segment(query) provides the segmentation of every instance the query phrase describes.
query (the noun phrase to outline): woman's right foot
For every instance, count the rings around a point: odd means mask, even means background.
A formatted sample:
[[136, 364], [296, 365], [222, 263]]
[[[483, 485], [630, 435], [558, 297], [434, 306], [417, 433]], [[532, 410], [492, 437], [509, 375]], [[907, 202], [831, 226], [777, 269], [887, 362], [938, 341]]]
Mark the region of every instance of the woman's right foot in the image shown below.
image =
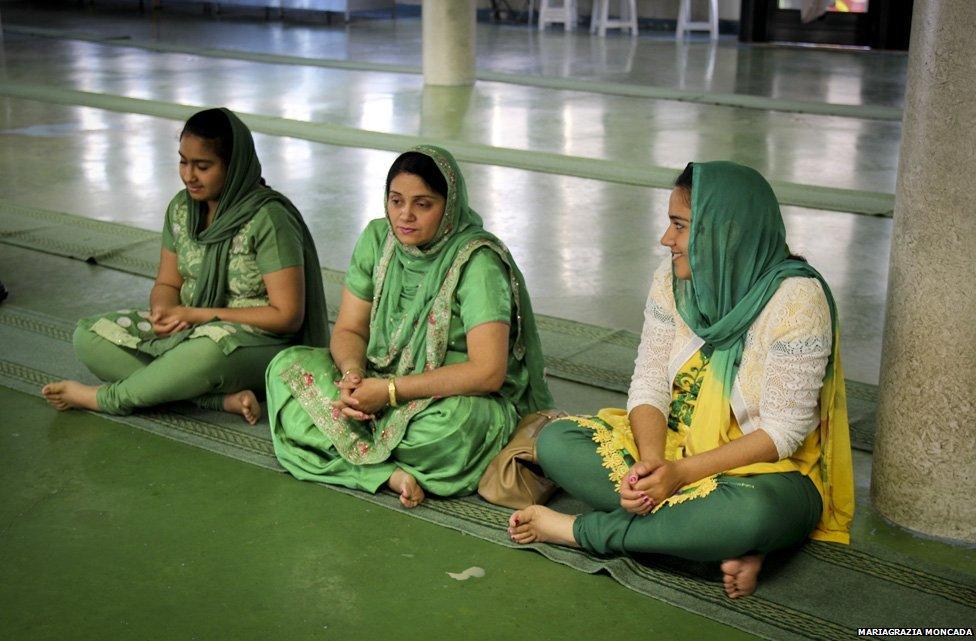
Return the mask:
[[65, 411], [71, 409], [83, 409], [99, 411], [96, 397], [98, 387], [85, 385], [76, 381], [64, 380], [45, 385], [41, 391], [47, 402], [59, 411]]
[[239, 392], [225, 395], [223, 401], [223, 409], [227, 412], [241, 415], [247, 423], [253, 426], [259, 421], [262, 415], [262, 408], [253, 391], [249, 390]]
[[424, 499], [425, 495], [419, 484], [413, 476], [398, 467], [388, 480], [388, 487], [399, 494], [399, 499], [402, 505], [407, 508], [413, 508], [419, 505]]
[[573, 533], [573, 526], [576, 516], [561, 513], [540, 505], [532, 505], [512, 514], [510, 518], [508, 531], [513, 541], [520, 544], [526, 544], [534, 542], [547, 542], [572, 547], [579, 547]]

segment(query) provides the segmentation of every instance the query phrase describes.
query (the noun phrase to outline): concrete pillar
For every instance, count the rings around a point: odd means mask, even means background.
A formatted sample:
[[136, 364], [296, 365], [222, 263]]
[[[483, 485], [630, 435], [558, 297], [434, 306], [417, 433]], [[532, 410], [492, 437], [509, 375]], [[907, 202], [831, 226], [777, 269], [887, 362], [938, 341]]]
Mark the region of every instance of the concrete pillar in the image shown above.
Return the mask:
[[976, 542], [976, 288], [976, 99], [976, 47], [972, 41], [976, 26], [976, 3], [971, 0], [915, 0], [908, 66], [908, 81], [895, 208], [880, 386], [880, 397], [872, 485], [873, 504], [887, 518], [912, 530], [971, 543]]
[[422, 6], [422, 41], [424, 82], [428, 85], [453, 86], [473, 85], [475, 78], [475, 44], [476, 0], [424, 0]]

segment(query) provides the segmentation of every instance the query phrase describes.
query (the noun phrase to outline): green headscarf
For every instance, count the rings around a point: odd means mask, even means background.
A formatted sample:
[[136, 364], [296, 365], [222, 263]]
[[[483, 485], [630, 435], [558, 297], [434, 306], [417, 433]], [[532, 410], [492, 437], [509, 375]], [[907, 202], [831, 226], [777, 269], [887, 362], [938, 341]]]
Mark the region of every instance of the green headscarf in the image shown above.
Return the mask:
[[[227, 269], [232, 241], [241, 228], [265, 205], [272, 202], [280, 203], [302, 229], [305, 290], [305, 312], [302, 326], [295, 338], [300, 344], [323, 347], [328, 345], [329, 335], [326, 304], [319, 262], [313, 239], [299, 211], [284, 195], [264, 185], [261, 164], [257, 156], [250, 130], [234, 113], [225, 108], [219, 108], [229, 121], [232, 133], [232, 149], [224, 185], [212, 223], [206, 230], [199, 231], [201, 218], [205, 216], [205, 204], [192, 199], [188, 191], [184, 191], [187, 207], [187, 232], [192, 239], [206, 247], [195, 291], [190, 304], [192, 307], [219, 308], [226, 305]], [[146, 341], [139, 349], [157, 356], [188, 337], [193, 328], [163, 338]]]
[[829, 304], [833, 328], [837, 327], [836, 307], [829, 287], [817, 270], [804, 261], [791, 259], [785, 236], [785, 227], [776, 197], [768, 182], [755, 169], [726, 161], [693, 164], [690, 235], [688, 251], [691, 273], [691, 280], [673, 279], [673, 289], [678, 312], [693, 332], [705, 341], [704, 352], [710, 355], [710, 366], [723, 382], [725, 393], [729, 394], [740, 363], [746, 332], [785, 279], [791, 277], [812, 277], [820, 282]]

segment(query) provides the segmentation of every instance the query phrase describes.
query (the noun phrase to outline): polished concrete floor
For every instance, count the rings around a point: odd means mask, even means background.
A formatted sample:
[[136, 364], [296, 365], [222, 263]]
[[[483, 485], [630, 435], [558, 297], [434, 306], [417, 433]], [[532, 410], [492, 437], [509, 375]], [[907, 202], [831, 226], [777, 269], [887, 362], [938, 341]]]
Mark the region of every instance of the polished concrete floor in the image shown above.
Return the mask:
[[[223, 104], [246, 112], [569, 155], [677, 167], [691, 160], [728, 158], [755, 166], [772, 179], [812, 185], [891, 193], [894, 189], [900, 133], [899, 122], [747, 109], [480, 82], [472, 89], [424, 88], [420, 76], [267, 64], [156, 52], [77, 41], [6, 34], [2, 46], [2, 80], [186, 104]], [[656, 241], [664, 227], [667, 192], [493, 166], [465, 165], [472, 203], [520, 261], [540, 312], [637, 331], [650, 272], [664, 254]], [[906, 61], [903, 54], [742, 46], [728, 37], [715, 44], [696, 38], [679, 44], [667, 35], [594, 38], [585, 33], [539, 32], [522, 27], [481, 24], [478, 31], [478, 65], [486, 69], [852, 104], [901, 105]], [[0, 198], [158, 229], [163, 205], [180, 186], [175, 170], [177, 123], [165, 119], [0, 97]], [[151, 15], [99, 5], [85, 10], [13, 2], [2, 6], [1, 23], [199, 46], [242, 49], [295, 55], [420, 64], [420, 20], [360, 20], [336, 26], [262, 20], [251, 11], [226, 12], [217, 20], [187, 9]], [[847, 374], [852, 379], [877, 382], [891, 220], [785, 206], [791, 245], [822, 271], [832, 285], [841, 311]], [[325, 266], [343, 269], [357, 234], [367, 220], [381, 215], [382, 182], [393, 153], [324, 145], [293, 138], [256, 135], [268, 182], [290, 195], [309, 219]]]

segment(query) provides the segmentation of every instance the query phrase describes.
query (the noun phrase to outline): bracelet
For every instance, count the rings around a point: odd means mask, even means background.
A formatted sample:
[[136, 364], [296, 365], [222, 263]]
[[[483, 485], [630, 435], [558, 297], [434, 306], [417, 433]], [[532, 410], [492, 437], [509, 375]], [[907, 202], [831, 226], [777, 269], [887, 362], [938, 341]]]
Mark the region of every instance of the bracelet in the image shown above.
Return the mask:
[[365, 373], [365, 370], [361, 367], [355, 366], [357, 367], [350, 368], [345, 371], [342, 376], [342, 379], [344, 379], [348, 376], [351, 371], [357, 370], [360, 374], [361, 375]]
[[395, 378], [391, 377], [388, 381], [389, 405], [394, 408], [398, 407], [398, 405], [396, 393]]

